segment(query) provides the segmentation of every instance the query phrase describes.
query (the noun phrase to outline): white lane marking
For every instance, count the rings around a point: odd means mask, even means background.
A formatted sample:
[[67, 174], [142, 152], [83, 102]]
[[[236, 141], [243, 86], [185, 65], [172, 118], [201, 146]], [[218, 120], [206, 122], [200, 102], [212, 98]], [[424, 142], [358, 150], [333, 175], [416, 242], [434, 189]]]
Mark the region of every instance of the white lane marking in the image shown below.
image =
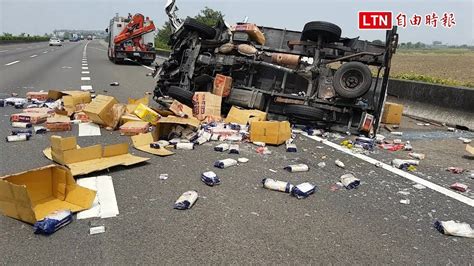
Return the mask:
[[88, 66], [88, 64], [86, 63], [82, 63], [82, 66]]
[[49, 53], [48, 52], [48, 51], [44, 51], [43, 54]]
[[155, 69], [144, 65], [138, 62], [128, 58], [125, 58], [124, 60], [133, 62], [137, 64], [142, 66], [147, 69], [150, 70], [154, 71]]
[[90, 72], [88, 71], [82, 71], [81, 74], [90, 74]]
[[305, 133], [303, 135], [311, 139], [315, 140], [333, 148], [340, 151], [360, 159], [374, 165], [377, 165], [384, 169], [414, 182], [420, 184], [444, 195], [452, 198], [468, 205], [474, 208], [474, 199], [465, 196], [428, 181], [419, 177], [381, 162], [377, 160], [362, 154], [352, 153], [351, 150], [339, 145], [316, 136], [310, 136]]
[[9, 51], [7, 50], [1, 50], [0, 53]]
[[82, 67], [83, 70], [88, 70], [88, 67]]
[[24, 48], [19, 48], [21, 47], [17, 48], [16, 49], [16, 50], [20, 50]]
[[16, 61], [15, 61], [5, 64], [5, 66], [9, 66], [17, 63], [21, 61], [18, 60]]
[[32, 58], [37, 57], [36, 53], [35, 55], [31, 55], [30, 57]]
[[89, 77], [81, 77], [81, 80], [84, 81], [89, 81], [92, 79]]
[[81, 88], [82, 91], [93, 91], [93, 87], [90, 85], [82, 85]]

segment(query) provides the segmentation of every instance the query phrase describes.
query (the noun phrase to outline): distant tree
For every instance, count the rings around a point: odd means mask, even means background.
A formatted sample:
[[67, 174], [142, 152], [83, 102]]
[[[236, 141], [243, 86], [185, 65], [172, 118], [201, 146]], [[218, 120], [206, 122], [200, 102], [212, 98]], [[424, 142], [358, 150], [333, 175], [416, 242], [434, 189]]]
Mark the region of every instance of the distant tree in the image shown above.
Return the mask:
[[412, 42], [407, 42], [406, 44], [406, 48], [409, 49], [413, 48], [413, 46]]
[[[220, 19], [225, 16], [219, 11], [214, 10], [206, 6], [198, 15], [193, 17], [198, 21], [209, 26], [215, 26]], [[155, 39], [155, 44], [156, 48], [163, 49], [169, 49], [169, 41], [172, 33], [171, 24], [167, 21], [158, 31], [157, 35]]]
[[442, 42], [440, 41], [433, 41], [432, 44], [433, 46], [437, 46], [442, 45]]
[[375, 44], [382, 45], [385, 43], [381, 40], [377, 39], [372, 42]]

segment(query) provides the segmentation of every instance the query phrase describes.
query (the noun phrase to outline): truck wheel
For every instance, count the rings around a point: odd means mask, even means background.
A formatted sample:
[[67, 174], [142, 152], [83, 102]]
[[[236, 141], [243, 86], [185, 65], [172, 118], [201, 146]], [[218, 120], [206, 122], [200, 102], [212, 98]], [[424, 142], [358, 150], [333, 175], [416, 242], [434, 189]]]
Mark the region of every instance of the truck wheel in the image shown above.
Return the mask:
[[317, 108], [305, 105], [289, 105], [285, 107], [284, 111], [285, 113], [288, 117], [300, 120], [308, 120], [312, 121], [323, 120], [325, 113], [322, 109]]
[[216, 34], [216, 30], [215, 29], [204, 24], [192, 18], [188, 17], [184, 22], [183, 27], [188, 30], [197, 32], [201, 38], [206, 39], [212, 39], [214, 38]]
[[178, 101], [190, 107], [193, 107], [193, 103], [192, 100], [194, 93], [191, 91], [185, 90], [179, 87], [175, 86], [170, 86], [168, 90], [168, 96], [169, 96]]
[[345, 98], [355, 98], [359, 97], [363, 95], [370, 89], [372, 82], [372, 75], [370, 70], [368, 66], [360, 62], [349, 62], [344, 64], [336, 71], [333, 82], [334, 88], [338, 95]]
[[341, 35], [342, 31], [340, 27], [332, 23], [321, 21], [313, 21], [305, 24], [304, 28], [301, 35], [301, 40], [304, 41], [310, 40], [311, 41], [318, 41], [319, 38], [321, 38], [323, 42], [328, 43], [334, 42], [339, 40]]

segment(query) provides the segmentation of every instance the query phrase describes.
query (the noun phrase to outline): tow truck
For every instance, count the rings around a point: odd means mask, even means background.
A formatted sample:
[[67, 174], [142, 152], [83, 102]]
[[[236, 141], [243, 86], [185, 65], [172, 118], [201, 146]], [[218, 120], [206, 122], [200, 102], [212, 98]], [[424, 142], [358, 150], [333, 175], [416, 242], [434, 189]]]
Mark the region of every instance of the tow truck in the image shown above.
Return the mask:
[[127, 59], [139, 62], [146, 65], [149, 65], [154, 62], [156, 55], [154, 46], [155, 32], [156, 28], [153, 21], [141, 14], [138, 13], [134, 15], [129, 14], [127, 18], [117, 15], [110, 20], [110, 24], [106, 31], [109, 35], [108, 56], [111, 61], [115, 63], [120, 63]]

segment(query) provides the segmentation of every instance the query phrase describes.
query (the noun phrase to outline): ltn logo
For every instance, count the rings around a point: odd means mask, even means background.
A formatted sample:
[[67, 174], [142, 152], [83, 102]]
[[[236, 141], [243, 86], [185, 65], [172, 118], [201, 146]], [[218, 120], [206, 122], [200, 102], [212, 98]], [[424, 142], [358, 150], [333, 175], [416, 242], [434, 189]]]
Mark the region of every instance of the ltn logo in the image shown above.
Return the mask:
[[392, 12], [386, 11], [375, 11], [365, 12], [361, 11], [360, 13], [359, 11], [359, 29], [391, 29], [392, 27]]

